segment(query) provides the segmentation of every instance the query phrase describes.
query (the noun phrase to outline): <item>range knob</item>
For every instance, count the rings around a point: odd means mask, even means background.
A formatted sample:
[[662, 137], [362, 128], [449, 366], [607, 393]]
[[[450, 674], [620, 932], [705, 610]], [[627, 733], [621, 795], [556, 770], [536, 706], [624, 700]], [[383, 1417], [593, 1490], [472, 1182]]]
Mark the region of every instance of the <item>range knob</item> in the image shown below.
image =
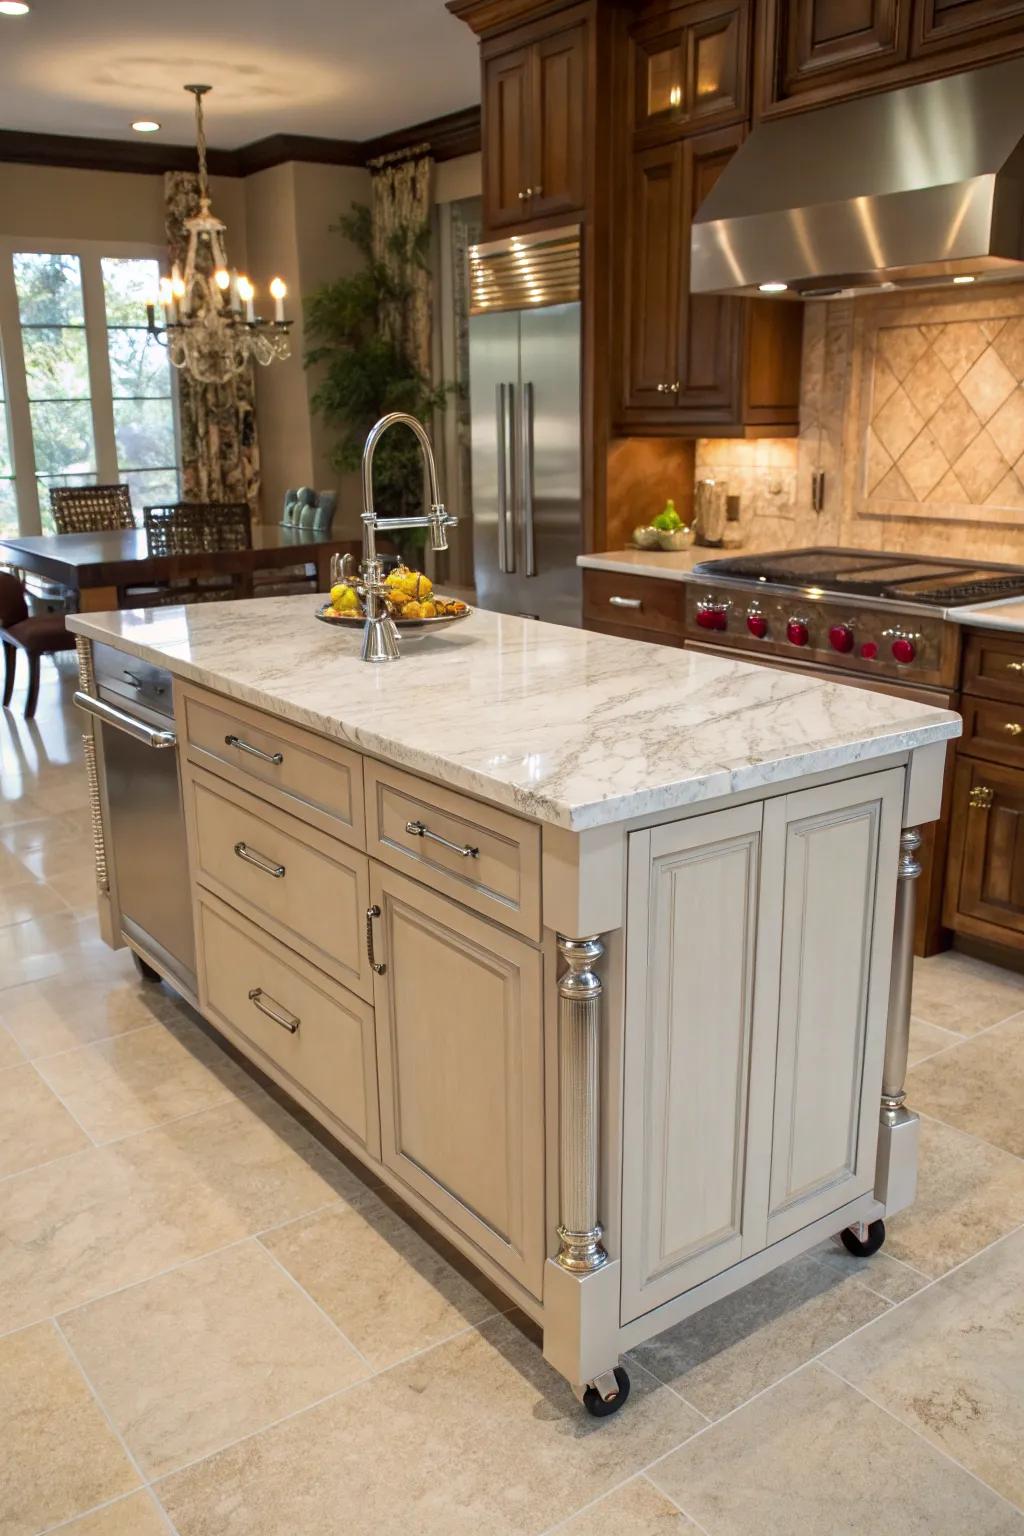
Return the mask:
[[851, 652], [854, 646], [854, 634], [851, 625], [844, 623], [839, 623], [831, 626], [828, 632], [828, 638], [832, 649], [839, 653], [844, 654]]
[[865, 659], [872, 660], [876, 660], [878, 653], [878, 643], [872, 640], [862, 642], [860, 649], [860, 656]]
[[907, 636], [899, 636], [893, 640], [891, 649], [893, 658], [900, 664], [909, 664], [916, 658], [916, 648], [912, 639]]
[[725, 604], [711, 601], [698, 602], [696, 613], [696, 622], [699, 627], [709, 630], [724, 631], [727, 627], [727, 613]]
[[801, 647], [807, 645], [810, 637], [808, 624], [804, 621], [796, 618], [792, 618], [788, 621], [786, 630], [787, 638], [793, 645]]
[[746, 626], [750, 634], [757, 638], [762, 639], [767, 635], [768, 625], [765, 615], [758, 608], [753, 608], [747, 613]]

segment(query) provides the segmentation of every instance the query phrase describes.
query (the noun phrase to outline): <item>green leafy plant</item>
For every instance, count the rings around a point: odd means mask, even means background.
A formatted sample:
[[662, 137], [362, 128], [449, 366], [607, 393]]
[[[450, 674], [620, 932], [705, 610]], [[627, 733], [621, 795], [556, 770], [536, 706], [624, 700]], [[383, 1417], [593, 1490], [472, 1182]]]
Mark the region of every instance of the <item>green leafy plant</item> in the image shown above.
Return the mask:
[[[342, 233], [361, 254], [364, 265], [354, 274], [323, 285], [306, 299], [306, 331], [314, 343], [306, 353], [305, 366], [324, 365], [323, 377], [311, 400], [314, 409], [339, 432], [332, 459], [340, 470], [358, 469], [367, 433], [380, 417], [392, 411], [406, 411], [427, 424], [433, 412], [443, 408], [452, 384], [433, 384], [417, 365], [404, 340], [417, 275], [429, 270], [429, 225], [401, 225], [390, 235], [385, 260], [375, 255], [371, 209], [355, 203], [331, 230]], [[383, 516], [418, 515], [423, 503], [422, 461], [416, 441], [410, 432], [394, 431], [384, 437], [373, 461], [376, 508]], [[405, 542], [422, 547], [423, 537]]]

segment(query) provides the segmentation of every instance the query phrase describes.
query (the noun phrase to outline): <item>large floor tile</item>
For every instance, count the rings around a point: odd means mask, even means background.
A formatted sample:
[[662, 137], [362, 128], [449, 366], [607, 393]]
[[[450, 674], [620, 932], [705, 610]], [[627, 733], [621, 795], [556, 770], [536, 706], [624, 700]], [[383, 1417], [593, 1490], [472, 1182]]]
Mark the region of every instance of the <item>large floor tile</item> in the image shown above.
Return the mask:
[[0, 846], [12, 854], [20, 856], [27, 852], [54, 843], [62, 842], [88, 828], [71, 827], [70, 817], [51, 815], [34, 820], [15, 823], [9, 826], [0, 826]]
[[947, 951], [932, 957], [915, 961], [912, 1010], [914, 1015], [934, 1025], [962, 1034], [972, 1034], [1024, 1009], [1024, 976], [987, 963], [955, 951]]
[[139, 1486], [139, 1478], [53, 1325], [46, 1323], [0, 1340], [0, 1528], [5, 1536], [30, 1536]]
[[1024, 1536], [1024, 1518], [995, 1494], [820, 1365], [811, 1365], [698, 1437], [651, 1470], [651, 1478], [712, 1536], [891, 1536]]
[[920, 1111], [1024, 1157], [1024, 1013], [958, 1046], [955, 1050], [920, 1064], [907, 1075], [908, 1101]]
[[910, 1031], [908, 1058], [908, 1066], [913, 1066], [919, 1061], [931, 1056], [956, 1044], [964, 1038], [962, 1034], [937, 1026], [917, 1017], [912, 1017]]
[[465, 1334], [244, 1443], [159, 1483], [157, 1491], [181, 1536], [274, 1536], [288, 1531], [310, 1536], [337, 1536], [340, 1511], [359, 1511], [360, 1529], [379, 1536], [533, 1536], [571, 1514], [689, 1436], [702, 1421], [670, 1393], [635, 1368], [631, 1400], [625, 1413], [600, 1421], [587, 1416], [532, 1343], [503, 1318]]
[[1024, 1161], [938, 1121], [922, 1118], [920, 1125], [920, 1152], [917, 1196], [913, 1206], [887, 1220], [886, 1252], [931, 1277], [939, 1276], [1024, 1222]]
[[433, 1345], [509, 1304], [480, 1278], [472, 1278], [467, 1266], [455, 1267], [406, 1220], [375, 1196], [368, 1196], [353, 1205], [340, 1205], [272, 1232], [262, 1240], [377, 1369], [385, 1368], [421, 1348]]
[[95, 966], [99, 958], [98, 941], [90, 927], [69, 910], [0, 928], [0, 990], [58, 974], [79, 975]]
[[0, 1070], [0, 1178], [26, 1170], [78, 1151], [90, 1145], [89, 1138], [29, 1063]]
[[882, 1250], [867, 1258], [857, 1257], [849, 1253], [838, 1238], [829, 1238], [811, 1250], [811, 1256], [835, 1271], [852, 1278], [892, 1303], [904, 1300], [915, 1293], [928, 1283], [928, 1277]]
[[258, 1090], [254, 1079], [194, 1024], [182, 1020], [159, 1024], [36, 1061], [39, 1072], [97, 1142], [103, 1142], [179, 1118]]
[[1012, 1236], [935, 1284], [923, 1295], [828, 1354], [824, 1362], [1018, 1505], [1024, 1504], [1024, 1230]]
[[31, 849], [24, 850], [17, 856], [27, 872], [39, 881], [49, 881], [71, 873], [86, 873], [95, 883], [94, 852], [90, 839], [81, 834], [57, 840], [48, 840]]
[[0, 991], [0, 1018], [29, 1058], [46, 1056], [153, 1024], [161, 1020], [187, 1016], [186, 1005], [165, 986], [141, 982], [124, 952], [110, 953], [107, 972], [82, 976], [56, 975]]
[[606, 1528], [610, 1531], [621, 1532], [623, 1536], [675, 1536], [685, 1530], [694, 1531], [692, 1523], [646, 1477], [640, 1476], [623, 1485], [558, 1528], [558, 1536], [593, 1536], [596, 1531]]
[[60, 1326], [146, 1477], [157, 1477], [254, 1432], [370, 1374], [370, 1370], [327, 1319], [255, 1241], [203, 1259], [64, 1315]]
[[22, 1064], [26, 1059], [14, 1036], [0, 1023], [0, 1070]]
[[0, 1332], [76, 1306], [326, 1204], [363, 1184], [275, 1102], [261, 1096], [227, 1105], [0, 1182]]
[[56, 873], [48, 878], [47, 887], [58, 895], [68, 908], [82, 915], [95, 910], [97, 903], [96, 880], [90, 856], [88, 865]]
[[722, 1416], [885, 1310], [888, 1305], [879, 1295], [809, 1256], [801, 1256], [653, 1338], [633, 1351], [633, 1357], [712, 1419]]
[[22, 923], [38, 918], [68, 911], [72, 907], [58, 891], [50, 886], [36, 882], [27, 882], [0, 886], [0, 928]]
[[141, 1491], [81, 1517], [60, 1528], [59, 1536], [168, 1536], [169, 1529], [151, 1494]]

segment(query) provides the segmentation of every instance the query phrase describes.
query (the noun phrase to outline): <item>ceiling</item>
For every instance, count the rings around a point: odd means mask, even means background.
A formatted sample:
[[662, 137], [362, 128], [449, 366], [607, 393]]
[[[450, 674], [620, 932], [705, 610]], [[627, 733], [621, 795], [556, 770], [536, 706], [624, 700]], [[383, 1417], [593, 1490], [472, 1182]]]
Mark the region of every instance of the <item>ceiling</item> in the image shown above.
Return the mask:
[[[233, 149], [279, 133], [362, 140], [470, 106], [479, 100], [478, 47], [470, 29], [447, 14], [443, 0], [170, 0], [162, 6], [147, 0], [32, 0], [32, 12], [21, 18], [0, 17], [0, 129], [187, 145], [193, 138], [192, 99], [181, 89], [186, 82], [207, 82], [215, 88], [206, 101], [208, 140], [216, 148]], [[131, 132], [132, 119], [153, 117], [163, 124], [160, 134], [142, 136]]]

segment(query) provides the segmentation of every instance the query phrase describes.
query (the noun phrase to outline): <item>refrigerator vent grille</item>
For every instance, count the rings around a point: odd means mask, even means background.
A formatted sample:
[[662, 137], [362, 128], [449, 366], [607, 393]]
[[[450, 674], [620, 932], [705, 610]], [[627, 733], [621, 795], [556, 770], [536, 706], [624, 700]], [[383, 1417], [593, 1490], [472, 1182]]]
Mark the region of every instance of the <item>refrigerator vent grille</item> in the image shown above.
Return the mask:
[[470, 310], [471, 315], [507, 310], [519, 310], [578, 301], [580, 294], [580, 247], [578, 230], [567, 233], [537, 237], [514, 238], [493, 245], [472, 247], [469, 254]]

